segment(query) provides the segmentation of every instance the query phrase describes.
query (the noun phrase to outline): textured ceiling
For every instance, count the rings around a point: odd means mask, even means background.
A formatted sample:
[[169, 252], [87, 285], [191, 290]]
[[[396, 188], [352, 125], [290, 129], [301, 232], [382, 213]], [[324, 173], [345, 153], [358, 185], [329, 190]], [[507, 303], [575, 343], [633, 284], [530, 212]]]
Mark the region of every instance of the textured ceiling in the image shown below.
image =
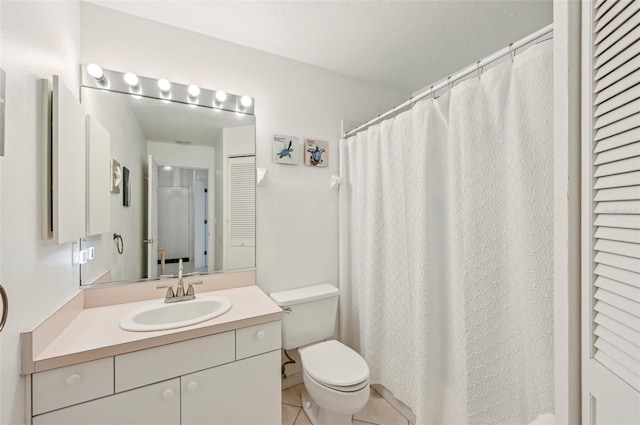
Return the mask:
[[91, 3], [193, 31], [337, 72], [410, 92], [414, 92], [553, 22], [551, 0], [520, 1], [273, 1], [140, 1], [84, 0]]

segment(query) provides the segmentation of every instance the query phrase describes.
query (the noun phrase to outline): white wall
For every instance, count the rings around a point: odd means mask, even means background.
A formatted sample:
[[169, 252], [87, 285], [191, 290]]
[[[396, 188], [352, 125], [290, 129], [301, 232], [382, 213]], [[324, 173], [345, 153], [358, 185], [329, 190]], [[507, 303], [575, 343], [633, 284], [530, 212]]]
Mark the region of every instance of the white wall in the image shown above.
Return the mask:
[[[159, 78], [250, 96], [256, 98], [257, 167], [268, 168], [268, 184], [257, 189], [257, 262], [258, 284], [267, 292], [321, 282], [338, 283], [338, 193], [329, 188], [330, 174], [338, 172], [337, 142], [340, 137], [340, 118], [364, 121], [407, 99], [408, 94], [205, 36], [87, 4], [82, 4], [82, 38], [81, 60], [85, 63], [95, 62], [106, 68], [122, 71], [132, 71], [144, 76]], [[320, 168], [273, 164], [271, 160], [271, 141], [274, 134], [285, 134], [305, 138], [314, 138], [330, 141], [329, 168]]]
[[[96, 259], [82, 266], [81, 278], [83, 284], [91, 284], [107, 270], [111, 270], [111, 281], [135, 280], [140, 278], [146, 273], [142, 241], [145, 237], [144, 232], [146, 193], [145, 179], [146, 149], [146, 138], [132, 110], [127, 96], [84, 88], [82, 92], [82, 102], [87, 113], [93, 116], [111, 135], [111, 157], [117, 160], [121, 166], [130, 170], [131, 203], [129, 207], [123, 206], [123, 184], [121, 184], [120, 193], [111, 193], [111, 232], [100, 235], [85, 238], [86, 246], [94, 246], [96, 250]], [[124, 249], [123, 254], [118, 253], [112, 236], [114, 232], [123, 236]]]
[[0, 216], [0, 263], [1, 267], [0, 280], [11, 298], [8, 324], [0, 335], [2, 349], [0, 369], [0, 424], [25, 424], [24, 379], [20, 378], [20, 350], [19, 333], [49, 312], [78, 288], [79, 268], [71, 266], [71, 244], [59, 245], [41, 241], [41, 216], [43, 209], [41, 201], [43, 168], [40, 162], [43, 144], [38, 136], [40, 113], [38, 83], [39, 78], [52, 79], [53, 74], [60, 75], [62, 80], [77, 96], [79, 87], [80, 7], [77, 1], [57, 2], [1, 2], [0, 32], [0, 65], [6, 72], [7, 81], [6, 116], [6, 155], [0, 158], [0, 204], [2, 208]]

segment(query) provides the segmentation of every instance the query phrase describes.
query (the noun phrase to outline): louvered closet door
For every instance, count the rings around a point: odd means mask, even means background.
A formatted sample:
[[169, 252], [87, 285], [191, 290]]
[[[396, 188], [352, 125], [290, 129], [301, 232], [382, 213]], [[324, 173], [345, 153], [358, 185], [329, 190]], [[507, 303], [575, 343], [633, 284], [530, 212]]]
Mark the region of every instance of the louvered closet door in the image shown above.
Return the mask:
[[228, 165], [229, 198], [228, 207], [228, 269], [234, 269], [255, 267], [255, 184], [256, 180], [255, 173], [255, 157], [250, 155], [245, 157], [230, 157]]
[[584, 108], [583, 143], [583, 208], [583, 245], [583, 392], [583, 423], [602, 424], [640, 424], [640, 0], [604, 1], [583, 4], [583, 102], [589, 102], [589, 107]]

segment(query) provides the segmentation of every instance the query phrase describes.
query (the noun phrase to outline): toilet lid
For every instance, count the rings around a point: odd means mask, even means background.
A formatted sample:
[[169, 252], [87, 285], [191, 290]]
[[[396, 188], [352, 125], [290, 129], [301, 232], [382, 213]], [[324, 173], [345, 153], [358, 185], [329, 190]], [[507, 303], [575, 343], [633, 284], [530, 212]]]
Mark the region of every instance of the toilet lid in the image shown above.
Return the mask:
[[342, 343], [334, 340], [331, 340], [300, 349], [300, 354], [303, 367], [307, 374], [317, 381], [328, 385], [341, 387], [352, 386], [361, 383], [369, 378], [369, 369], [367, 364], [363, 358], [356, 352]]

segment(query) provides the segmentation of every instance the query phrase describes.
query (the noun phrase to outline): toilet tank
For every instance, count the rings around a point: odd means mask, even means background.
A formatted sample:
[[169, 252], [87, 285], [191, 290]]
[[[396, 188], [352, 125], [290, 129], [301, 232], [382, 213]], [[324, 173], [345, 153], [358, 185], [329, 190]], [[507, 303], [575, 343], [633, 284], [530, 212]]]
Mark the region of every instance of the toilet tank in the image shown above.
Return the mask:
[[275, 292], [270, 294], [271, 299], [285, 311], [282, 328], [283, 349], [290, 349], [300, 347], [324, 340], [334, 335], [336, 323], [339, 289], [329, 284], [319, 284], [286, 291]]

